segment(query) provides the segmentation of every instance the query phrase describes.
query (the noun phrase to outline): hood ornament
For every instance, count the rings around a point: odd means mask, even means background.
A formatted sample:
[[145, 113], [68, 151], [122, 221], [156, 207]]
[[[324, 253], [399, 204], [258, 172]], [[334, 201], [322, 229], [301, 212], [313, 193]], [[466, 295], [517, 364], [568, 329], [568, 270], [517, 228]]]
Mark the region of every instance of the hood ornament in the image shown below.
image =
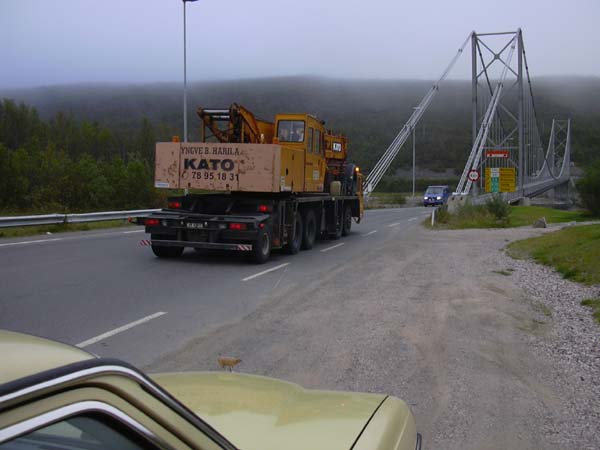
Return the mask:
[[240, 363], [242, 359], [232, 357], [220, 356], [218, 358], [218, 362], [219, 366], [223, 369], [227, 369], [231, 372], [233, 371], [233, 367]]

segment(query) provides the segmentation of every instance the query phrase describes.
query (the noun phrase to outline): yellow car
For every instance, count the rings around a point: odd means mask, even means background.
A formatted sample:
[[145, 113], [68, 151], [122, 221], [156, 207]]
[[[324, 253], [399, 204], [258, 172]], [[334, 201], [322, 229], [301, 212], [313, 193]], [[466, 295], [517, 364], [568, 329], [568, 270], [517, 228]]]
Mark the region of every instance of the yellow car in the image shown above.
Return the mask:
[[118, 360], [100, 358], [71, 346], [19, 333], [0, 331], [0, 450], [61, 449], [109, 450], [204, 449], [284, 450], [289, 449], [316, 450], [383, 449], [414, 450], [420, 448], [421, 438], [416, 432], [414, 418], [404, 401], [384, 395], [306, 390], [295, 384], [259, 376], [221, 372], [174, 373], [149, 376]]

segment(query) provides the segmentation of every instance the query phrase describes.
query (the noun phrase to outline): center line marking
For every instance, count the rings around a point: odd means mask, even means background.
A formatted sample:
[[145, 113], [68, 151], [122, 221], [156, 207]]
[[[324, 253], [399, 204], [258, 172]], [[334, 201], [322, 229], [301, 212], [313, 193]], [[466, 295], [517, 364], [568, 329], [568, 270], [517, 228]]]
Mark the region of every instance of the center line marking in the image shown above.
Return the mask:
[[135, 321], [114, 329], [102, 334], [84, 341], [76, 345], [77, 347], [82, 348], [86, 347], [108, 338], [132, 328], [136, 326], [144, 323], [166, 314], [166, 312], [157, 312], [157, 313], [150, 315]]
[[46, 239], [27, 241], [16, 242], [6, 243], [0, 244], [0, 247], [4, 246], [23, 245], [28, 244], [39, 243], [64, 240], [63, 239], [65, 238], [55, 238], [51, 239]]
[[319, 251], [322, 252], [326, 252], [333, 249], [337, 248], [344, 245], [344, 243], [341, 243], [334, 245], [321, 250]]
[[394, 227], [402, 224], [402, 222], [398, 222], [390, 224], [389, 223], [388, 227]]
[[369, 232], [362, 235], [364, 237], [377, 233], [377, 230], [373, 230]]
[[245, 282], [263, 275], [274, 271], [282, 268], [289, 265], [291, 263], [284, 263], [266, 270], [260, 272], [241, 279]]
[[133, 233], [146, 232], [144, 231], [146, 230], [142, 229], [140, 230], [126, 231], [122, 233], [124, 234], [129, 234]]

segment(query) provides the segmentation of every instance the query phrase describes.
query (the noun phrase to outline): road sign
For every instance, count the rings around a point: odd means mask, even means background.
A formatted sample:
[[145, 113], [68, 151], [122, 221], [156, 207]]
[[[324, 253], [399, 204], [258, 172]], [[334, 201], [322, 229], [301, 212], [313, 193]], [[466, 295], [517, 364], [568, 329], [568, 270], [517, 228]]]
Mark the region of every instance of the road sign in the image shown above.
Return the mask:
[[479, 171], [475, 169], [471, 169], [471, 170], [468, 174], [469, 181], [476, 182], [479, 180], [480, 176]]
[[496, 150], [486, 150], [485, 154], [486, 158], [502, 158], [506, 159], [510, 157], [510, 152], [507, 150], [500, 150], [494, 149]]
[[488, 168], [485, 169], [485, 191], [494, 193], [501, 192], [512, 192], [516, 191], [516, 168]]

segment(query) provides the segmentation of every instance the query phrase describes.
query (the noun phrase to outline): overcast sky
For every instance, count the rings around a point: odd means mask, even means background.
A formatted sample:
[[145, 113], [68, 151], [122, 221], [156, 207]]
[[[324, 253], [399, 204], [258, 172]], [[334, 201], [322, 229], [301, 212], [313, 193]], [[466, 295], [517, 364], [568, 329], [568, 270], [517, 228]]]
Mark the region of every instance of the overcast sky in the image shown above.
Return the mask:
[[[361, 0], [201, 0], [187, 4], [188, 42], [188, 79], [193, 80], [309, 74], [336, 77], [432, 79], [438, 77], [470, 31], [486, 32], [522, 29], [532, 75], [600, 75], [600, 0], [573, 0], [556, 5], [549, 0]], [[129, 82], [178, 81], [182, 80], [183, 38], [182, 0], [0, 0], [0, 87], [17, 87], [84, 82]], [[464, 56], [453, 73], [453, 78], [468, 78], [469, 60]]]

